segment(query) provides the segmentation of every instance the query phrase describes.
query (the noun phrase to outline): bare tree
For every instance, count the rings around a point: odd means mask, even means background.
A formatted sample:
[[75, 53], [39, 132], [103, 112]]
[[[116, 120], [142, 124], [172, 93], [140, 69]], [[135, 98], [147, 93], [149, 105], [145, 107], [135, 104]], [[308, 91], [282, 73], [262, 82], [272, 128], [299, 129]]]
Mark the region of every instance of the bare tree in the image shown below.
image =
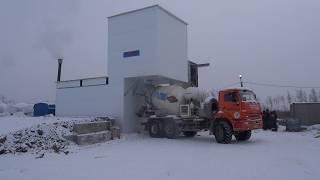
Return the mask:
[[0, 95], [0, 102], [4, 102], [5, 97], [2, 95]]
[[270, 96], [269, 95], [266, 99], [266, 107], [269, 109], [273, 109], [273, 98]]
[[303, 102], [308, 102], [308, 97], [306, 92], [304, 90], [303, 92]]
[[256, 101], [261, 102], [261, 101], [260, 97], [256, 97]]
[[304, 90], [300, 89], [296, 91], [296, 98], [297, 102], [308, 102], [307, 94]]
[[303, 94], [302, 89], [300, 89], [296, 91], [296, 101], [299, 102], [303, 102]]
[[216, 94], [216, 90], [213, 89], [209, 92], [210, 96], [211, 96], [215, 98], [217, 97]]
[[279, 110], [280, 108], [280, 100], [279, 96], [274, 97], [272, 98], [273, 104], [273, 108], [270, 109], [274, 110]]
[[287, 102], [290, 107], [290, 104], [294, 101], [293, 98], [293, 97], [289, 91], [287, 91]]
[[285, 96], [281, 95], [279, 98], [280, 104], [280, 110], [285, 111], [289, 109], [287, 102], [286, 104]]
[[14, 101], [9, 99], [3, 95], [0, 95], [0, 102], [4, 103], [5, 104], [10, 104], [14, 103]]
[[316, 92], [314, 88], [312, 88], [309, 95], [309, 102], [318, 102], [318, 97]]
[[[272, 97], [272, 108], [270, 109], [275, 110], [284, 111], [288, 110], [288, 106], [286, 102], [285, 96], [281, 95], [277, 95], [279, 96]], [[270, 106], [270, 102], [268, 102], [269, 104]], [[267, 100], [270, 101], [270, 100], [271, 99]]]

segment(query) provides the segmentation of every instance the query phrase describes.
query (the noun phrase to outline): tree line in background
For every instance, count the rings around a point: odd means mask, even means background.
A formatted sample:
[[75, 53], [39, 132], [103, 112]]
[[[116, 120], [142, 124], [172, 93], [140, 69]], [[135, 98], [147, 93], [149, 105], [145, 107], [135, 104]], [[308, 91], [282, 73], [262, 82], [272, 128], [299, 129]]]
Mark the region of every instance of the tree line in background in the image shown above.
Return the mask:
[[0, 103], [8, 104], [12, 104], [15, 102], [12, 100], [7, 98], [3, 95], [0, 94]]
[[310, 91], [306, 91], [302, 89], [296, 90], [295, 94], [293, 94], [288, 91], [286, 96], [282, 95], [276, 96], [268, 96], [263, 104], [263, 108], [266, 109], [281, 111], [289, 111], [290, 107], [290, 104], [295, 102], [299, 103], [303, 103], [312, 102], [310, 103], [316, 102], [320, 102], [320, 90], [317, 92], [313, 87]]

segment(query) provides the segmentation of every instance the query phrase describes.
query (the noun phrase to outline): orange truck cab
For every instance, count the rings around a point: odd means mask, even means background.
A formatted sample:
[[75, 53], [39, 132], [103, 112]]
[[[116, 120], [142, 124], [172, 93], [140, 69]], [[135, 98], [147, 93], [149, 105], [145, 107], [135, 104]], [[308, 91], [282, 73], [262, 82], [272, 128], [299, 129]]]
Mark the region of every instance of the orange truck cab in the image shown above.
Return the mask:
[[[218, 99], [219, 107], [219, 111], [214, 114], [215, 123], [213, 131], [214, 134], [221, 133], [225, 133], [226, 130], [226, 126], [230, 126], [232, 134], [239, 140], [246, 140], [250, 138], [251, 134], [251, 130], [258, 129], [262, 129], [262, 120], [261, 107], [259, 103], [256, 98], [256, 96], [254, 92], [248, 89], [240, 88], [235, 88], [231, 89], [227, 89], [219, 91], [219, 101]], [[227, 124], [225, 125], [220, 125], [223, 120], [222, 124]]]

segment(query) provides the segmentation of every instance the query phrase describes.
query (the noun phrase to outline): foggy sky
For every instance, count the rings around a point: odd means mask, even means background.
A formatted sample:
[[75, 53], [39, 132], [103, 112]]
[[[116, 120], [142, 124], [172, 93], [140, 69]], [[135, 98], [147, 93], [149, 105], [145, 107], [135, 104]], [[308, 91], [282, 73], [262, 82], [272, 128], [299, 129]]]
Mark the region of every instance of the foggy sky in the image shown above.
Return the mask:
[[[188, 30], [188, 39], [189, 59], [199, 63], [210, 62], [212, 66], [200, 70], [200, 86], [209, 89], [219, 89], [239, 81], [238, 75], [242, 74], [245, 81], [302, 86], [320, 86], [319, 74], [320, 64], [320, 0], [255, 0], [229, 1], [207, 0], [196, 1], [176, 0], [92, 0], [88, 1], [84, 0], [0, 0], [0, 94], [4, 95], [17, 101], [32, 102], [44, 101], [55, 102], [55, 82], [57, 74], [57, 63], [56, 58], [63, 56], [64, 60], [62, 72], [62, 80], [83, 78], [107, 75], [107, 17], [113, 15], [151, 5], [158, 4], [189, 23]], [[285, 94], [287, 90], [293, 91], [295, 89], [262, 87], [244, 84], [254, 90], [262, 98], [270, 95]]]

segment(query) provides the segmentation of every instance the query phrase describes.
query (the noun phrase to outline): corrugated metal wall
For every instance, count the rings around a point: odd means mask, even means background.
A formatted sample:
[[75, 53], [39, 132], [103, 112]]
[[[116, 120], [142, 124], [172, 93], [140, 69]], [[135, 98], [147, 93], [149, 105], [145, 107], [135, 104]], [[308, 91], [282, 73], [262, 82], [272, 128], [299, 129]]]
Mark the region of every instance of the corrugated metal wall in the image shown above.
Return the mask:
[[301, 121], [301, 125], [309, 125], [320, 124], [320, 103], [292, 103], [290, 107], [291, 116], [294, 118], [298, 119]]

